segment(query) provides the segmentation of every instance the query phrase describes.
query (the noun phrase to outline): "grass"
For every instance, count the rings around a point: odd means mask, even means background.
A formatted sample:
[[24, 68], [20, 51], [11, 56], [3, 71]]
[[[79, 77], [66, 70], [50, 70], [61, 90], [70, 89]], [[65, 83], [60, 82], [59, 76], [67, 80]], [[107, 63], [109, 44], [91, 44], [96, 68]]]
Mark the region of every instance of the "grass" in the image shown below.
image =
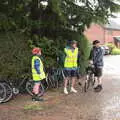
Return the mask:
[[39, 110], [37, 111], [42, 110], [43, 110], [43, 107], [39, 105], [41, 104], [36, 103], [32, 104], [26, 105], [24, 107], [24, 110], [34, 110], [32, 111]]

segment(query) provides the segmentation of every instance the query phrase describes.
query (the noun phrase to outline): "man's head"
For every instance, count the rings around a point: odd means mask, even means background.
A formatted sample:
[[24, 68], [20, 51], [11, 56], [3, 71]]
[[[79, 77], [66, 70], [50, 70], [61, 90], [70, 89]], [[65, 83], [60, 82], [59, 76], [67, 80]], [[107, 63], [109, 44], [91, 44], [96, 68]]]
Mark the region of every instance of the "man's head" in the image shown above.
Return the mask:
[[32, 53], [35, 55], [41, 55], [41, 48], [39, 48], [35, 47], [37, 48], [33, 48]]
[[76, 48], [77, 46], [77, 41], [73, 40], [72, 42], [71, 40], [71, 46], [72, 48]]
[[100, 41], [98, 40], [94, 40], [93, 42], [93, 46], [98, 47], [100, 46]]

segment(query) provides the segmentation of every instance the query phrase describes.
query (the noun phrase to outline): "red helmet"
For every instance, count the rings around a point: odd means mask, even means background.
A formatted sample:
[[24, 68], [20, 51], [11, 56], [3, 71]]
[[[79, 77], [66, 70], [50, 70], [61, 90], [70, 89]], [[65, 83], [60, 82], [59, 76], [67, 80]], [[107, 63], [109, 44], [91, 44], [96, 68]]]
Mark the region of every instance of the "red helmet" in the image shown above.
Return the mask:
[[41, 50], [41, 48], [33, 48], [32, 53], [34, 54], [38, 54]]

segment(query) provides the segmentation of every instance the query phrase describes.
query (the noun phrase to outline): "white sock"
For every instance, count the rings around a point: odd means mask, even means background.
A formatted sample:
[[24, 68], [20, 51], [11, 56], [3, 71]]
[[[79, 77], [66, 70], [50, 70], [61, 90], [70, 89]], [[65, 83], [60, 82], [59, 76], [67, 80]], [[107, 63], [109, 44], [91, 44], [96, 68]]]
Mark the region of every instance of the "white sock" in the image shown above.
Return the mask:
[[64, 93], [67, 94], [68, 94], [68, 92], [67, 88], [64, 88]]
[[75, 88], [71, 87], [71, 92], [77, 93], [77, 89], [76, 91]]

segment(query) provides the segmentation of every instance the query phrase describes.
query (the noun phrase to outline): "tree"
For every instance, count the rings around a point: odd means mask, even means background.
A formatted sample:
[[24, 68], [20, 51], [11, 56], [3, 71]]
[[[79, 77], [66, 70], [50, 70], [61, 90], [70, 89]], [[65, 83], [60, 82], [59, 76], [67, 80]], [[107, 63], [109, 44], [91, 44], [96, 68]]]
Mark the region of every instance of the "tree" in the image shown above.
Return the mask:
[[[79, 32], [83, 32], [85, 29], [85, 27], [89, 27], [92, 22], [97, 22], [104, 23], [107, 21], [108, 17], [112, 16], [113, 13], [119, 11], [120, 9], [120, 5], [118, 4], [119, 0], [1, 0], [0, 3], [0, 31], [1, 29], [8, 30], [21, 30], [22, 32], [26, 31], [30, 32], [31, 28], [33, 30], [32, 28], [38, 28], [36, 29], [40, 32], [37, 33], [43, 35], [41, 36], [46, 36], [46, 35], [50, 36], [54, 35], [51, 33], [55, 32], [55, 35], [59, 33], [64, 30], [70, 30]], [[44, 3], [45, 1], [48, 2], [46, 9]]]
[[[38, 46], [43, 48], [44, 57], [46, 58], [46, 65], [47, 67], [56, 65], [56, 58], [59, 53], [61, 53], [65, 45], [66, 40], [70, 39], [74, 39], [78, 41], [81, 53], [81, 68], [85, 69], [90, 50], [89, 48], [89, 44], [85, 37], [84, 37], [83, 33], [86, 27], [89, 27], [92, 22], [106, 23], [109, 17], [113, 15], [114, 12], [118, 12], [120, 9], [120, 5], [118, 4], [119, 0], [0, 0], [0, 35], [7, 36], [0, 39], [5, 41], [5, 43], [1, 43], [1, 50], [1, 54], [4, 49], [9, 48], [8, 42], [10, 44], [13, 51], [4, 53], [1, 60], [6, 61], [6, 56], [10, 56], [5, 68], [0, 70], [0, 73], [9, 77], [17, 77], [21, 74], [28, 73], [30, 70], [29, 61], [26, 60], [30, 59], [27, 57], [30, 56], [30, 48], [35, 47], [33, 46]], [[16, 46], [12, 43], [15, 39], [15, 44], [19, 43]], [[10, 66], [7, 72], [6, 74], [6, 70], [8, 66]], [[19, 63], [18, 60], [19, 56], [21, 58]], [[19, 66], [20, 69], [16, 69], [16, 66]], [[26, 69], [25, 67], [27, 62], [28, 64]], [[12, 68], [14, 72], [10, 73]], [[22, 51], [25, 49], [26, 53]], [[47, 5], [44, 4], [46, 1]], [[20, 50], [17, 48], [21, 48]], [[27, 71], [27, 67], [29, 70]], [[14, 75], [11, 73], [15, 73]], [[17, 53], [17, 58], [16, 56]]]

